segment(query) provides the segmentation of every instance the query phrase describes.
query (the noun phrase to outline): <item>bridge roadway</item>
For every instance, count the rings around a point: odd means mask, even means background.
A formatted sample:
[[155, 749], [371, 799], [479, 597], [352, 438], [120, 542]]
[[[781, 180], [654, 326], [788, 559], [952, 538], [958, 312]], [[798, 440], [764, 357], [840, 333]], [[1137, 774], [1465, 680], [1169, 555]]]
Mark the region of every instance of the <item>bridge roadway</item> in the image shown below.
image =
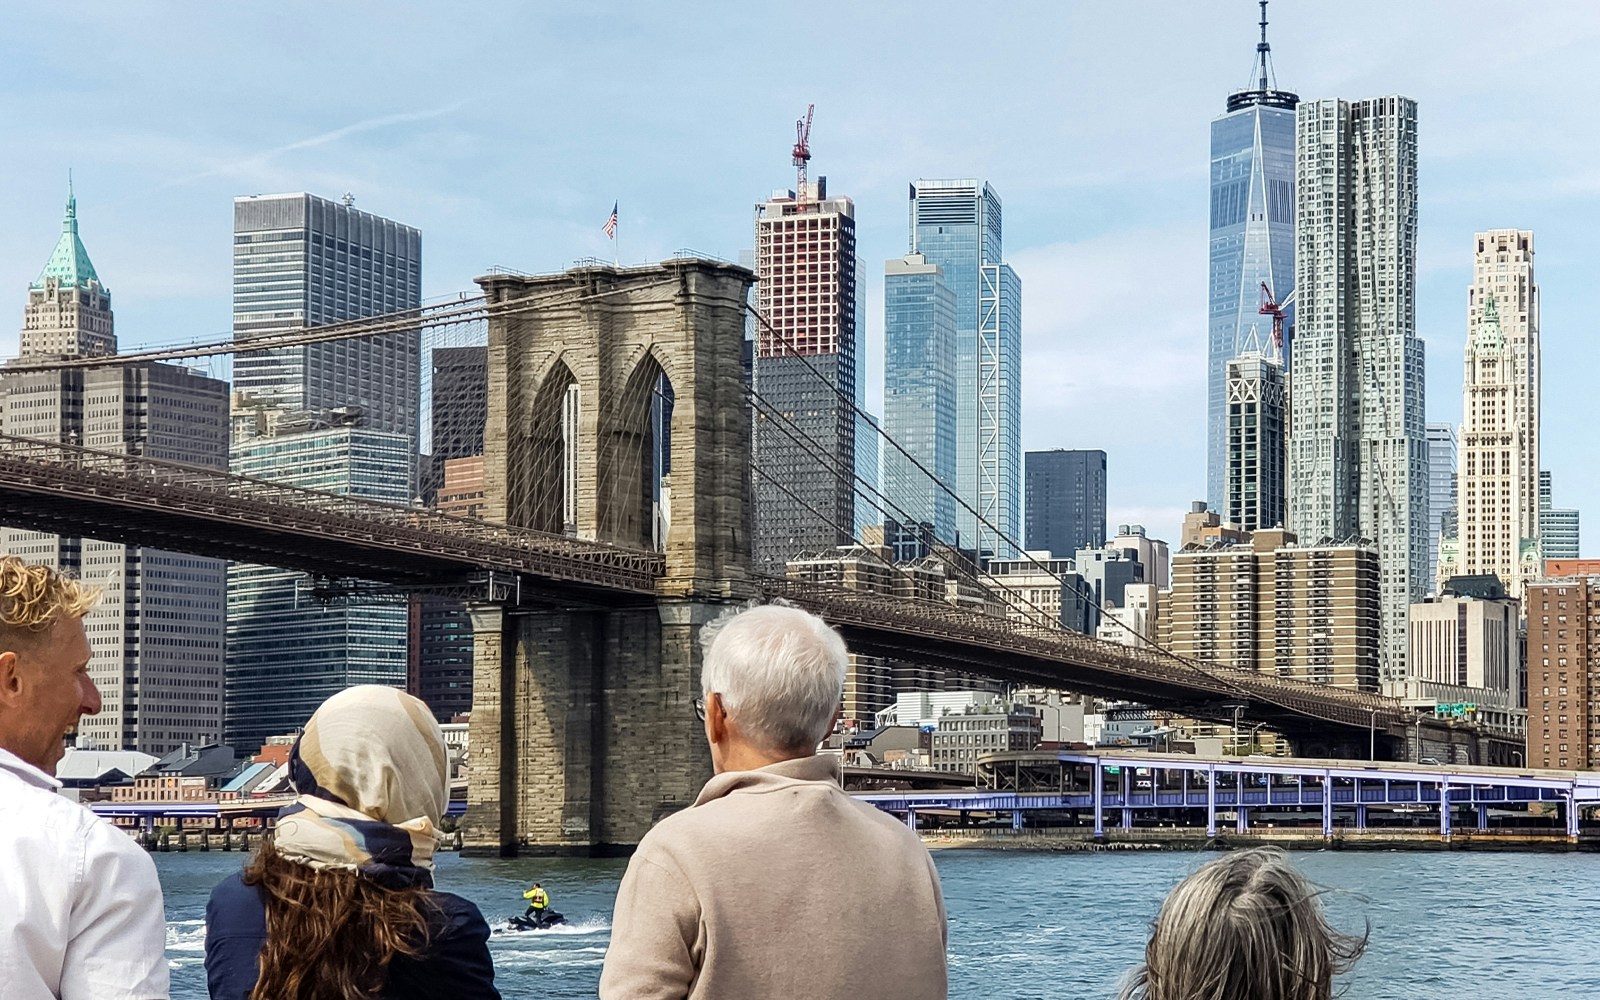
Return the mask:
[[303, 489], [191, 466], [0, 434], [0, 509], [8, 526], [298, 569], [333, 578], [356, 578], [404, 586], [466, 584], [475, 573], [498, 572], [512, 579], [527, 578], [548, 593], [571, 599], [587, 598], [611, 604], [653, 596], [663, 568], [662, 555], [408, 507]]
[[[486, 572], [514, 582], [499, 599], [514, 604], [624, 605], [651, 600], [665, 563], [661, 554], [282, 485], [208, 469], [0, 434], [0, 509], [11, 526], [292, 568], [335, 578], [354, 578], [405, 587], [462, 586]], [[785, 579], [759, 578], [753, 581], [763, 597], [788, 599], [836, 624], [858, 652], [940, 665], [1016, 682], [1059, 687], [1232, 722], [1230, 703], [1243, 704], [1241, 717], [1269, 725], [1311, 747], [1367, 748], [1369, 740], [1404, 740], [1416, 714], [1392, 699], [1213, 665], [975, 612], [938, 601], [907, 600]]]
[[[968, 791], [905, 791], [857, 793], [856, 797], [884, 811], [901, 815], [914, 830], [919, 812], [1010, 813], [1014, 828], [1021, 829], [1027, 813], [1074, 811], [1092, 813], [1095, 836], [1104, 835], [1107, 813], [1116, 815], [1123, 830], [1132, 830], [1136, 811], [1160, 810], [1191, 815], [1203, 811], [1208, 837], [1218, 834], [1218, 812], [1232, 812], [1237, 833], [1247, 833], [1252, 810], [1320, 810], [1323, 836], [1332, 836], [1337, 811], [1348, 810], [1354, 829], [1366, 829], [1369, 807], [1434, 807], [1442, 836], [1450, 837], [1456, 811], [1474, 810], [1479, 830], [1487, 828], [1488, 808], [1553, 803], [1560, 805], [1567, 837], [1578, 837], [1581, 808], [1600, 804], [1600, 773], [1512, 768], [1463, 767], [1264, 757], [1218, 757], [1102, 751], [997, 754], [981, 759], [1001, 781], [1009, 764], [1037, 767], [1049, 755], [1059, 767], [1060, 786], [1047, 792], [997, 788]], [[1451, 808], [1439, 809], [1442, 797]]]

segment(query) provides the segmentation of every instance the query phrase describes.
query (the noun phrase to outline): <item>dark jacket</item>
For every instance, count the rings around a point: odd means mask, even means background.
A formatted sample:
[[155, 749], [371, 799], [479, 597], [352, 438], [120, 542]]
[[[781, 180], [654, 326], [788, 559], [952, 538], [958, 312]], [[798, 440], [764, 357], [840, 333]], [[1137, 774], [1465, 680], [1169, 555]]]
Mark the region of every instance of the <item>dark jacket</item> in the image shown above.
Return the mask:
[[[475, 904], [451, 893], [434, 892], [439, 914], [428, 951], [420, 960], [397, 956], [392, 963], [382, 997], [386, 1000], [406, 1000], [441, 997], [463, 1000], [500, 1000], [494, 982], [494, 968], [488, 948], [489, 927]], [[261, 887], [245, 885], [242, 874], [234, 874], [217, 886], [210, 895], [206, 915], [205, 963], [211, 1000], [247, 1000], [257, 981], [259, 956], [266, 938], [265, 901]]]

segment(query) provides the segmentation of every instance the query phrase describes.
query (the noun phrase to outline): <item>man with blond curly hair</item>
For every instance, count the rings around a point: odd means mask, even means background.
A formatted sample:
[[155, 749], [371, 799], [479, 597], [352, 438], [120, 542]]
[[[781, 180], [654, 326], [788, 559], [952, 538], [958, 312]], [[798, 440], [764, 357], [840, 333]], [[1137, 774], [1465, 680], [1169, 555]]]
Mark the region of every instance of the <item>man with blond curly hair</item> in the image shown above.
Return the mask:
[[83, 716], [100, 712], [100, 695], [87, 670], [91, 652], [82, 620], [98, 598], [96, 591], [49, 568], [8, 556], [0, 558], [0, 985], [6, 1000], [160, 1000], [170, 994], [162, 894], [152, 860], [131, 838], [61, 794], [53, 773], [64, 752], [65, 740]]

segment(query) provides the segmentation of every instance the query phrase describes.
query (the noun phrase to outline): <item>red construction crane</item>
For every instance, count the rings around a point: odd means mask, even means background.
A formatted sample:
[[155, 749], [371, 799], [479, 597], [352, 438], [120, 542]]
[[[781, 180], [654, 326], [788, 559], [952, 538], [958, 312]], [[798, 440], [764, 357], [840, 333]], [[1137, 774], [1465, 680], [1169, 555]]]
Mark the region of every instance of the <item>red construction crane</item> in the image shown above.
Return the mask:
[[1293, 293], [1281, 303], [1275, 300], [1272, 289], [1263, 281], [1260, 286], [1261, 298], [1258, 314], [1272, 316], [1272, 333], [1275, 346], [1281, 355], [1284, 344], [1284, 311], [1293, 297]]
[[807, 199], [807, 165], [810, 158], [809, 139], [815, 104], [810, 104], [804, 119], [797, 120], [796, 127], [797, 138], [792, 151], [793, 162], [797, 173], [796, 194], [797, 203], [803, 206]]

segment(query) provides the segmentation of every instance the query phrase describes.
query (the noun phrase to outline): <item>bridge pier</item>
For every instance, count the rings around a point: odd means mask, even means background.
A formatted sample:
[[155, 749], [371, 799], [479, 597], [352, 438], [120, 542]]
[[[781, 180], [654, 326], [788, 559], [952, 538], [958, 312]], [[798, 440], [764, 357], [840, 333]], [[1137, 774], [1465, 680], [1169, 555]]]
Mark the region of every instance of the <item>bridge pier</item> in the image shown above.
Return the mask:
[[[476, 682], [473, 721], [473, 777], [463, 829], [467, 854], [605, 854], [631, 847], [661, 817], [688, 805], [711, 774], [710, 757], [692, 703], [699, 693], [700, 650], [696, 631], [723, 608], [715, 605], [668, 602], [658, 606], [608, 610], [553, 610], [500, 615], [500, 640], [481, 639], [482, 665], [501, 677], [501, 687]], [[479, 702], [514, 707], [512, 711], [478, 712]]]
[[[756, 591], [749, 575], [751, 425], [743, 375], [745, 311], [750, 272], [719, 262], [679, 258], [650, 268], [587, 267], [538, 277], [497, 275], [479, 279], [490, 305], [488, 417], [485, 434], [485, 520], [642, 550], [660, 550], [664, 566], [653, 596], [600, 590], [528, 608], [477, 607], [468, 811], [463, 818], [463, 854], [599, 854], [630, 850], [662, 816], [689, 805], [711, 773], [709, 752], [691, 703], [699, 694], [702, 626]], [[670, 426], [655, 422], [658, 396], [670, 400]], [[529, 298], [543, 304], [516, 312]]]

